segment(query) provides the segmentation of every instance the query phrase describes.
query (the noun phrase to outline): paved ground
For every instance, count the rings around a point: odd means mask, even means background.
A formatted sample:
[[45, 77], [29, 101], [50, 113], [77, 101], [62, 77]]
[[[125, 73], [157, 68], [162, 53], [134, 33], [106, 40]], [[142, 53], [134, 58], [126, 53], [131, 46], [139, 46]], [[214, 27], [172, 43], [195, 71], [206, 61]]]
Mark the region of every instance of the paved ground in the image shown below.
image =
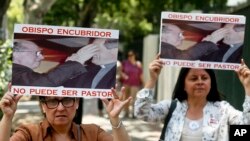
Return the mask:
[[[157, 124], [152, 124], [144, 122], [140, 120], [134, 119], [123, 119], [123, 123], [128, 131], [132, 139], [132, 141], [157, 141], [160, 135], [161, 127], [161, 125]], [[34, 101], [27, 101], [24, 97], [23, 100], [19, 102], [18, 109], [14, 118], [13, 128], [14, 128], [19, 125], [17, 124], [24, 123], [28, 123], [33, 122], [35, 123], [40, 121], [43, 117], [40, 111], [38, 104], [38, 102]], [[105, 117], [99, 117], [97, 113], [97, 100], [95, 99], [86, 99], [88, 100], [84, 100], [84, 110], [83, 123], [94, 123], [101, 126], [104, 129], [110, 132], [111, 131], [111, 127], [108, 119], [106, 115], [103, 116]]]

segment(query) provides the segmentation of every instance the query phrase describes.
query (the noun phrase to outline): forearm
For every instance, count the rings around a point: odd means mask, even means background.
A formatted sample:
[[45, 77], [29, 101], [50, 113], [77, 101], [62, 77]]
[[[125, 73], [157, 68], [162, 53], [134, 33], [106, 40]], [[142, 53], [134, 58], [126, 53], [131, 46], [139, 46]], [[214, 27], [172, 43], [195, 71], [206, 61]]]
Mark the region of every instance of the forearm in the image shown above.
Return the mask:
[[153, 97], [153, 93], [152, 95], [153, 91], [150, 89], [144, 89], [140, 90], [137, 94], [136, 99], [134, 105], [134, 113], [137, 118], [145, 120], [143, 119], [151, 120], [147, 117], [150, 117], [151, 103], [152, 105]]
[[213, 43], [208, 41], [205, 41], [198, 43], [189, 49], [182, 52], [186, 52], [184, 53], [189, 54], [190, 58], [190, 59], [194, 60], [198, 60], [205, 55], [207, 55], [213, 52], [218, 50], [219, 49], [216, 44]]
[[153, 80], [151, 79], [149, 80], [145, 83], [145, 84], [144, 88], [149, 89], [153, 89], [155, 86], [157, 80]]
[[243, 105], [243, 120], [242, 120], [244, 124], [248, 124], [249, 126], [250, 122], [250, 96], [246, 95], [245, 98]]
[[51, 71], [47, 73], [47, 76], [48, 80], [53, 81], [54, 84], [58, 86], [63, 84], [63, 83], [69, 79], [74, 78], [78, 76], [83, 73], [87, 72], [86, 68], [81, 64], [77, 62], [73, 61], [68, 61], [63, 64], [58, 66], [54, 69]]
[[248, 96], [250, 96], [250, 88], [245, 88], [245, 94]]
[[112, 132], [114, 139], [114, 141], [130, 141], [130, 138], [127, 131], [126, 130], [121, 120], [119, 119], [115, 120], [112, 120], [110, 121], [112, 126]]
[[0, 139], [0, 141], [8, 141], [10, 140], [11, 130], [12, 122], [12, 118], [9, 118], [5, 116], [7, 115], [3, 115], [2, 120], [0, 122], [0, 136], [1, 134]]

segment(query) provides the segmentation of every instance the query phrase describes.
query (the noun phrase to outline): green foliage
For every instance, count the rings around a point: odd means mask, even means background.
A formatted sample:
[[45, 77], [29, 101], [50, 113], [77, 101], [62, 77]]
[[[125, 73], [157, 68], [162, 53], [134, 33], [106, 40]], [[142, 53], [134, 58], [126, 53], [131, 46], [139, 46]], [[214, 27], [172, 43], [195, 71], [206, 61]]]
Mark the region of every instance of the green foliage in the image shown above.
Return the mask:
[[9, 33], [9, 38], [11, 39], [13, 35], [12, 33], [13, 33], [14, 24], [17, 23], [23, 23], [24, 17], [23, 12], [23, 8], [22, 6], [23, 0], [12, 0], [9, 7], [7, 12], [8, 20], [8, 30], [10, 34]]
[[0, 98], [1, 96], [4, 92], [11, 77], [11, 52], [12, 52], [10, 47], [11, 43], [11, 41], [9, 40], [5, 41], [7, 42], [1, 43], [0, 48], [0, 61], [1, 59], [0, 66], [0, 79], [1, 77], [0, 82]]
[[78, 13], [83, 6], [83, 0], [57, 0], [57, 1], [52, 7], [50, 11], [48, 11], [43, 18], [43, 22], [46, 24], [53, 25], [72, 26], [76, 26], [77, 24], [77, 20], [79, 19], [79, 15]]
[[222, 10], [225, 8], [226, 0], [209, 0], [200, 2], [199, 0], [166, 0], [162, 1], [148, 0], [108, 0], [70, 0], [72, 1], [65, 0], [61, 0], [56, 2], [48, 13], [44, 17], [43, 21], [45, 24], [56, 25], [90, 27], [116, 29], [120, 29], [120, 41], [126, 43], [128, 47], [135, 43], [138, 39], [142, 40], [144, 36], [150, 33], [159, 34], [161, 11], [168, 11], [189, 12], [192, 10], [197, 9], [205, 12], [216, 11]]

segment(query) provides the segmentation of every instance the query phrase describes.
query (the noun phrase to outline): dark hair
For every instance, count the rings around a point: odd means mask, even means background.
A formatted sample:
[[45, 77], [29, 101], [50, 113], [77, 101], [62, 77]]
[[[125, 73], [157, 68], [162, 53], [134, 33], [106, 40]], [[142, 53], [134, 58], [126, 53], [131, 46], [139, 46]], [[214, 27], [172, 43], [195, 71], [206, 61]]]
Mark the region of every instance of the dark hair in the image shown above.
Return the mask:
[[137, 60], [137, 54], [133, 49], [129, 49], [131, 50], [128, 50], [126, 56], [127, 54], [127, 58], [128, 58], [130, 53], [132, 53], [135, 57]]
[[[187, 98], [187, 94], [185, 90], [184, 91], [185, 79], [188, 73], [191, 68], [182, 68], [180, 71], [175, 87], [173, 93], [172, 99], [176, 99], [176, 98], [180, 101], [186, 100]], [[210, 101], [214, 102], [217, 101], [221, 101], [221, 95], [219, 91], [218, 91], [216, 79], [214, 71], [211, 69], [204, 69], [209, 75], [211, 79], [211, 88], [208, 95], [207, 96], [207, 100]]]

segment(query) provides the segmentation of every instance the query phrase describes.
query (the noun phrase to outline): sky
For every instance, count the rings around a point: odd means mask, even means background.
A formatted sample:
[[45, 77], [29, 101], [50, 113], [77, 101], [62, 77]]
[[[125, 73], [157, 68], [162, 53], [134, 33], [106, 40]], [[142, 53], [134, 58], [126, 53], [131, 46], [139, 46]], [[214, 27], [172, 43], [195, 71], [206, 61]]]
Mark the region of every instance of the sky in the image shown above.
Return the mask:
[[248, 1], [246, 0], [228, 0], [227, 3], [228, 6], [235, 6], [239, 3], [242, 3]]

